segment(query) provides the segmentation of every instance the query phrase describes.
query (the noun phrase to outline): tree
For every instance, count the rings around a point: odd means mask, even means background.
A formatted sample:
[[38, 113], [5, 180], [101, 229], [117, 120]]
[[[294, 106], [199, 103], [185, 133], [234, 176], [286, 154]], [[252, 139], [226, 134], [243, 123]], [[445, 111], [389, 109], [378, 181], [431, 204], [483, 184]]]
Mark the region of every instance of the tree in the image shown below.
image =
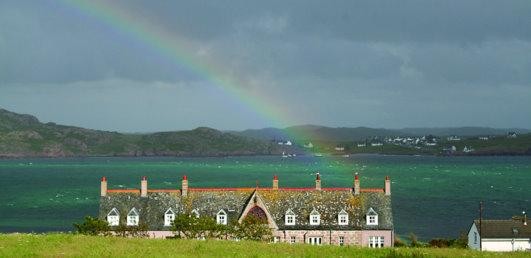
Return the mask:
[[176, 217], [172, 223], [172, 229], [177, 237], [181, 237], [181, 233], [185, 238], [196, 239], [201, 237], [210, 238], [215, 238], [227, 233], [227, 226], [217, 224], [215, 220], [209, 217], [197, 217], [192, 214], [181, 214]]
[[414, 233], [410, 233], [409, 235], [410, 245], [412, 247], [422, 247], [422, 243], [418, 241], [417, 237]]
[[232, 226], [233, 235], [240, 239], [258, 241], [266, 241], [270, 240], [272, 236], [272, 232], [267, 223], [266, 219], [250, 215], [245, 217], [241, 223]]
[[121, 224], [120, 225], [113, 228], [114, 230], [115, 235], [123, 237], [148, 237], [149, 235], [147, 231], [148, 231], [148, 225], [144, 223], [140, 223], [139, 225], [135, 226], [128, 226]]
[[81, 234], [88, 235], [109, 235], [110, 233], [110, 228], [107, 221], [92, 217], [93, 216], [86, 216], [82, 224], [74, 223], [73, 225], [76, 230], [76, 232]]

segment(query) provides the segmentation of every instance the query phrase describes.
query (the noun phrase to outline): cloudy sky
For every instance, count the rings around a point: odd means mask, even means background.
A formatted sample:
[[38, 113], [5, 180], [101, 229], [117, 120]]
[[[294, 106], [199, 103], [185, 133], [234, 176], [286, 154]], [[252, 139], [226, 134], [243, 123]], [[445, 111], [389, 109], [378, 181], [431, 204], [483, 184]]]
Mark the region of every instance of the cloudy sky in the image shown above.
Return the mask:
[[[330, 126], [363, 126], [392, 128], [411, 127], [476, 126], [531, 128], [531, 1], [426, 1], [352, 1], [252, 1], [248, 0], [212, 1], [114, 1], [106, 18], [66, 1], [37, 1], [0, 0], [0, 107], [17, 112], [34, 114], [41, 120], [98, 129], [139, 132], [189, 129], [204, 125], [220, 129], [240, 129], [303, 124], [318, 124]], [[143, 39], [137, 32], [152, 28], [179, 42], [187, 42], [187, 46], [173, 46], [185, 53], [186, 60], [170, 56], [155, 45], [166, 40], [154, 38]], [[234, 85], [220, 85], [218, 78], [230, 77]], [[210, 64], [209, 72], [203, 72], [202, 63]], [[107, 3], [102, 2], [95, 5], [105, 10]], [[125, 14], [132, 19], [122, 19], [114, 15]], [[240, 93], [228, 92], [227, 87]]]

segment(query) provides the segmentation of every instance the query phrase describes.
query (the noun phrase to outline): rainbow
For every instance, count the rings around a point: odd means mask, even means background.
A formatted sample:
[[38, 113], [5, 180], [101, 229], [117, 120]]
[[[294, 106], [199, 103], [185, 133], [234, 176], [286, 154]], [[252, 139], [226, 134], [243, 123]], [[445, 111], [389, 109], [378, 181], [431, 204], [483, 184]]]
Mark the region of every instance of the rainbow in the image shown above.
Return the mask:
[[[236, 71], [230, 70], [222, 62], [206, 57], [202, 57], [197, 54], [199, 50], [197, 43], [179, 35], [179, 28], [169, 31], [153, 22], [137, 15], [126, 7], [110, 1], [62, 0], [65, 5], [85, 17], [95, 19], [114, 30], [144, 45], [149, 49], [154, 51], [175, 65], [186, 68], [194, 74], [207, 81], [228, 97], [242, 104], [255, 114], [257, 118], [275, 127], [282, 128], [297, 122], [296, 115], [290, 113], [290, 109], [286, 108], [276, 99], [260, 89], [264, 87], [246, 87], [253, 82], [240, 75]], [[352, 169], [352, 167], [340, 162], [323, 159], [327, 163]], [[288, 132], [290, 137], [308, 139], [299, 133]]]

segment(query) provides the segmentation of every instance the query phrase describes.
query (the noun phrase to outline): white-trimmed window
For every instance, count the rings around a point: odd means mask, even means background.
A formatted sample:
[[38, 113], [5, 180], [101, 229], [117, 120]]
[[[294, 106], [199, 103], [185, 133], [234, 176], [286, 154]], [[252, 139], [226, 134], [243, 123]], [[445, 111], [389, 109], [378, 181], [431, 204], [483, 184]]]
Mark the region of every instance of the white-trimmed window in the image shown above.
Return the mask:
[[197, 209], [193, 209], [195, 210], [191, 210], [193, 211], [191, 212], [193, 216], [195, 216], [197, 218], [201, 217], [200, 216], [200, 215]]
[[127, 216], [127, 226], [137, 226], [139, 223], [139, 214], [136, 208], [132, 208], [129, 212]]
[[314, 209], [310, 214], [310, 225], [320, 225], [320, 216], [319, 212], [318, 212]]
[[349, 221], [348, 214], [344, 209], [340, 211], [338, 215], [338, 225], [348, 225]]
[[340, 246], [343, 246], [345, 242], [345, 240], [344, 236], [339, 236], [339, 241], [338, 241]]
[[374, 248], [380, 248], [384, 247], [384, 237], [382, 236], [370, 236], [369, 239], [369, 247]]
[[321, 245], [322, 241], [322, 238], [320, 237], [308, 237], [307, 243], [313, 245]]
[[164, 226], [171, 226], [171, 225], [175, 218], [175, 214], [171, 208], [170, 208], [165, 212], [164, 217]]
[[227, 214], [223, 209], [221, 210], [217, 213], [216, 220], [217, 224], [226, 225], [227, 225]]
[[285, 218], [285, 225], [295, 225], [296, 221], [295, 214], [291, 209], [289, 209], [286, 211]]
[[378, 225], [378, 215], [371, 206], [368, 211], [366, 215], [366, 221], [367, 225]]
[[117, 226], [119, 225], [120, 217], [118, 210], [115, 208], [113, 208], [107, 215], [107, 221], [110, 227], [111, 226]]
[[290, 244], [292, 244], [296, 243], [296, 236], [290, 236]]

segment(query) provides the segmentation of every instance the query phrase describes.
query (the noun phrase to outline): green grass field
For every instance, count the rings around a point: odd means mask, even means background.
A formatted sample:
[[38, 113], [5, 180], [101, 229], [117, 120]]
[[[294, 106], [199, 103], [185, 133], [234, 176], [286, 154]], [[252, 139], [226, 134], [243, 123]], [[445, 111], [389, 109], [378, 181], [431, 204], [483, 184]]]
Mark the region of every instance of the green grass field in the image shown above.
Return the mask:
[[443, 248], [439, 249], [431, 248], [413, 248], [375, 249], [352, 247], [326, 246], [313, 246], [302, 244], [291, 245], [285, 244], [273, 244], [245, 241], [239, 242], [208, 240], [210, 241], [184, 240], [141, 239], [110, 237], [94, 237], [81, 235], [67, 234], [0, 234], [0, 257], [132, 257], [531, 257], [531, 253], [485, 253], [461, 249]]

